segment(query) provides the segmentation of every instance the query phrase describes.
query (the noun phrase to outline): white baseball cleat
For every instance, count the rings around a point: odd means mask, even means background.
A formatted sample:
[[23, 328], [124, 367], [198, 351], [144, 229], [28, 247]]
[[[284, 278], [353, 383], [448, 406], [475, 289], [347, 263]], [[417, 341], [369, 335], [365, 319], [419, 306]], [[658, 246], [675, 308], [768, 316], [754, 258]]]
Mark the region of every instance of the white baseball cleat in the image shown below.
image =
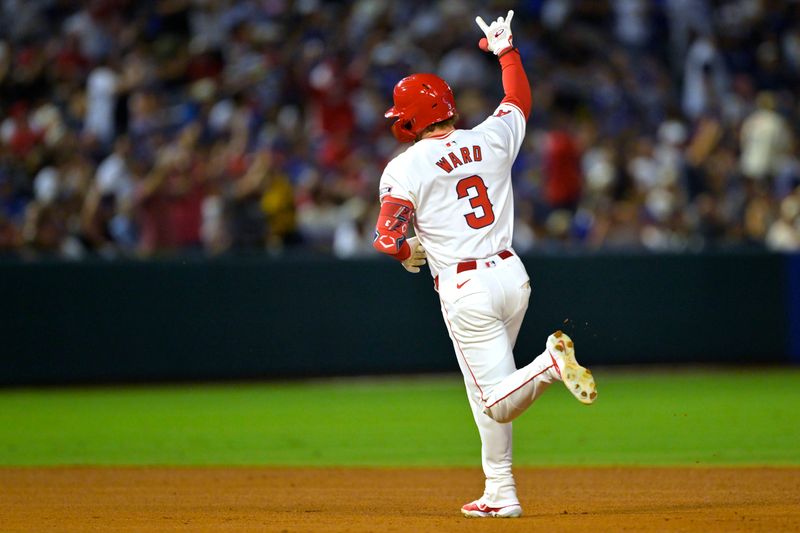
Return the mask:
[[522, 507], [518, 504], [514, 504], [497, 507], [492, 507], [483, 502], [480, 499], [464, 505], [461, 509], [462, 514], [466, 517], [471, 518], [485, 518], [489, 517], [498, 518], [515, 518], [522, 515]]
[[547, 349], [565, 386], [577, 400], [584, 404], [592, 404], [597, 396], [596, 385], [591, 371], [579, 365], [575, 358], [574, 344], [570, 337], [559, 330], [547, 338]]

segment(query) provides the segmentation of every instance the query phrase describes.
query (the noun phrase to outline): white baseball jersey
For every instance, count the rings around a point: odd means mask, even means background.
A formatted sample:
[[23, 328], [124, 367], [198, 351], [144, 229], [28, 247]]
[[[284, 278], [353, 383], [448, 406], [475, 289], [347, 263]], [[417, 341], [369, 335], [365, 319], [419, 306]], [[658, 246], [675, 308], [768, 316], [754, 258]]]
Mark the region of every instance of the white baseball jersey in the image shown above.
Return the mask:
[[380, 198], [388, 195], [410, 201], [416, 210], [415, 228], [417, 236], [426, 250], [431, 272], [434, 277], [445, 268], [462, 261], [487, 257], [511, 247], [514, 221], [511, 169], [525, 135], [526, 118], [518, 107], [509, 103], [501, 103], [492, 116], [471, 130], [456, 130], [444, 135], [427, 138], [417, 142], [388, 163], [380, 180]]

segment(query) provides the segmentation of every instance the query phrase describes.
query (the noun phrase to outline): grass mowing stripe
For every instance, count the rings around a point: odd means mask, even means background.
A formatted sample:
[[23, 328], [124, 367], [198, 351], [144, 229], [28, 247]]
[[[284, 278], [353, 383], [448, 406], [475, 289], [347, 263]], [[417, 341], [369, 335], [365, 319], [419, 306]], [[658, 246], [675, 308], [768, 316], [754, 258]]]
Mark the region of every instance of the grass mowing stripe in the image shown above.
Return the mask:
[[[0, 465], [119, 464], [207, 465], [212, 464], [443, 466], [478, 465], [480, 444], [459, 377], [420, 379], [343, 380], [265, 384], [0, 390]], [[602, 465], [621, 464], [664, 465], [755, 464], [800, 465], [800, 368], [751, 371], [711, 371], [684, 373], [596, 373], [600, 394], [597, 404], [583, 407], [556, 384], [515, 424], [515, 465]]]

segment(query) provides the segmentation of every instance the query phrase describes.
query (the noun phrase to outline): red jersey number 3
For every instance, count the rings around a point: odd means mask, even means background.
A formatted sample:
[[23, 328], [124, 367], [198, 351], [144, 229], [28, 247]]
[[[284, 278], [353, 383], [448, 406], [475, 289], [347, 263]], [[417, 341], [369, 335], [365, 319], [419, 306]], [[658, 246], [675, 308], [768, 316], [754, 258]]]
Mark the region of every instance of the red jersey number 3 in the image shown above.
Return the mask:
[[[476, 174], [458, 181], [456, 188], [459, 199], [470, 198], [469, 202], [474, 211], [464, 215], [467, 223], [471, 228], [480, 229], [492, 224], [495, 220], [492, 204], [488, 196], [488, 190], [482, 178]], [[479, 207], [483, 213], [477, 212]]]

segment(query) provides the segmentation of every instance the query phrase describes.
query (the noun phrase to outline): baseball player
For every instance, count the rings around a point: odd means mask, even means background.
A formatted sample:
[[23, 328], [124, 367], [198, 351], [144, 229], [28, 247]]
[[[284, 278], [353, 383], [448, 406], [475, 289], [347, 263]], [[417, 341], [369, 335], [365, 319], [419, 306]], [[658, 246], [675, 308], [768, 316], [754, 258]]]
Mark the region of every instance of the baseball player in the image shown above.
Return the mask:
[[[576, 363], [573, 341], [559, 330], [547, 338], [545, 350], [529, 364], [517, 370], [512, 352], [528, 304], [531, 288], [528, 273], [512, 248], [513, 204], [511, 168], [522, 143], [531, 106], [530, 87], [517, 49], [513, 47], [511, 24], [513, 11], [488, 25], [479, 16], [475, 20], [485, 35], [478, 44], [483, 50], [494, 53], [499, 59], [505, 96], [491, 116], [470, 131], [453, 128], [458, 117], [452, 91], [443, 80], [432, 74], [414, 74], [399, 81], [393, 91], [394, 104], [384, 116], [396, 119], [391, 129], [398, 141], [413, 144], [387, 164], [380, 182], [381, 208], [376, 227], [374, 248], [399, 260], [408, 272], [417, 273], [428, 258], [444, 319], [456, 353], [482, 443], [482, 464], [486, 479], [483, 496], [460, 509], [468, 517], [519, 517], [522, 513], [512, 473], [512, 421], [526, 410], [552, 382], [561, 381], [581, 403], [590, 404], [596, 399], [596, 387], [590, 371]], [[410, 223], [414, 225], [416, 237], [406, 238]]]

